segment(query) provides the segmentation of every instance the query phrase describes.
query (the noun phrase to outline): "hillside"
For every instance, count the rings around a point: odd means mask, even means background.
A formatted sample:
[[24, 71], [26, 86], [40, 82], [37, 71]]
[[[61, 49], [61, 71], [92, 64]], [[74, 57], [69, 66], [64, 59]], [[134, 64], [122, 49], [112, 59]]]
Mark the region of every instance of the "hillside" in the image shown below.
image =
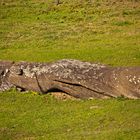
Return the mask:
[[[91, 0], [91, 4], [88, 0], [60, 0], [61, 4], [57, 5], [53, 2], [55, 0], [0, 0], [0, 60], [28, 61], [41, 62], [47, 62], [65, 58], [69, 58], [102, 63], [114, 66], [140, 66], [140, 0]], [[36, 92], [20, 93], [14, 89], [0, 94], [0, 140], [94, 140], [140, 140], [140, 100], [131, 100], [123, 98], [100, 100], [64, 100], [56, 99], [50, 95], [40, 95]]]
[[113, 65], [139, 65], [140, 63], [140, 17], [140, 1], [133, 2], [130, 0], [124, 0], [120, 1], [116, 0], [95, 0], [91, 3], [85, 0], [61, 0], [61, 4], [57, 5], [51, 0], [5, 0], [0, 2], [0, 59], [16, 60], [17, 61], [21, 60], [34, 61], [51, 61], [60, 59], [65, 58], [73, 58], [82, 60], [99, 62], [108, 64]]
[[14, 91], [3, 93], [0, 94], [0, 140], [73, 140], [71, 139], [78, 140], [140, 140], [140, 134], [139, 132], [140, 128], [140, 120], [139, 122], [140, 114], [140, 101], [138, 100], [119, 99], [99, 100], [55, 100], [52, 96], [48, 95], [41, 96], [31, 92], [27, 94], [21, 94]]

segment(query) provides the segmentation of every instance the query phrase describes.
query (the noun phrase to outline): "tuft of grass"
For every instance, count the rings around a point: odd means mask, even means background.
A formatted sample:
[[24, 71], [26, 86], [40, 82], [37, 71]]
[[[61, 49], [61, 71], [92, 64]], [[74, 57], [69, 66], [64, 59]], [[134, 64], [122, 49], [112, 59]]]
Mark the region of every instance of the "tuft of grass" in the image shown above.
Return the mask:
[[119, 26], [125, 26], [133, 24], [132, 23], [128, 21], [120, 21], [113, 24]]

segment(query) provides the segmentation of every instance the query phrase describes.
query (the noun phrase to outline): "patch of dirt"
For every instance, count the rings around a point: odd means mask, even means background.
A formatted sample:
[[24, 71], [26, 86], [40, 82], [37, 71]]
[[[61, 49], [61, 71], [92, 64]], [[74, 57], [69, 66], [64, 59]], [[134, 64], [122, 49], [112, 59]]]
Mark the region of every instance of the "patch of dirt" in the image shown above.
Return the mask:
[[49, 94], [53, 96], [55, 98], [59, 100], [70, 100], [68, 99], [72, 100], [76, 100], [76, 98], [69, 95], [65, 93], [61, 92], [50, 92]]

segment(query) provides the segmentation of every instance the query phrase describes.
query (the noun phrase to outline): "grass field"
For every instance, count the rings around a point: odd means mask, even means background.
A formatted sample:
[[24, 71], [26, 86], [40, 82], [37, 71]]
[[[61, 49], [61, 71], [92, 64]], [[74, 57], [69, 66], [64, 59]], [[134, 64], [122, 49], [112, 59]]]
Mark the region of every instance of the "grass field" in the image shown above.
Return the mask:
[[[0, 0], [0, 60], [29, 61], [47, 62], [65, 58], [69, 58], [103, 63], [115, 66], [140, 66], [140, 0], [95, 0], [91, 3], [86, 0], [59, 0], [62, 2], [59, 6], [52, 2], [54, 0]], [[22, 94], [13, 90], [8, 92], [0, 93], [0, 140], [49, 140], [122, 140], [140, 140], [140, 100], [117, 99], [101, 100], [68, 100], [66, 101], [54, 99], [51, 95], [39, 95], [31, 92]]]
[[57, 6], [51, 2], [54, 0], [2, 0], [0, 4], [0, 59], [8, 59], [17, 61], [21, 60], [34, 61], [52, 61], [64, 58], [72, 58], [89, 61], [100, 62], [112, 65], [139, 65], [140, 63], [140, 2], [131, 2], [131, 0], [123, 0], [123, 2], [112, 0], [108, 1], [102, 0], [95, 1], [91, 4], [87, 3], [86, 0], [61, 0], [63, 3]]
[[34, 95], [33, 93], [23, 94], [12, 91], [11, 92], [1, 93], [0, 96], [0, 139], [3, 140], [23, 140], [21, 139], [30, 140], [35, 140], [33, 139], [42, 140], [42, 139], [49, 140], [95, 140], [139, 140], [140, 136], [140, 101], [138, 100], [113, 99], [107, 100], [69, 100], [63, 101], [54, 99], [51, 95], [46, 96]]

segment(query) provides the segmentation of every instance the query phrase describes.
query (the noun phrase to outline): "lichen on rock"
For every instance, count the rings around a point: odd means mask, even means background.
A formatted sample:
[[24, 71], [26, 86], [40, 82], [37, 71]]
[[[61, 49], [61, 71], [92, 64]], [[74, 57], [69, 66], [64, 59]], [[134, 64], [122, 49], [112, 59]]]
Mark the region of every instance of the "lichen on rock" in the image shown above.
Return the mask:
[[21, 88], [25, 90], [31, 90], [36, 92], [45, 93], [55, 91], [66, 93], [66, 94], [76, 98], [86, 99], [91, 98], [114, 98], [122, 96], [129, 98], [135, 99], [140, 98], [140, 67], [113, 67], [101, 64], [95, 63], [85, 62], [77, 60], [69, 59], [64, 59], [56, 62], [50, 63], [37, 63], [21, 62], [17, 62], [0, 61], [0, 91], [8, 90], [13, 87]]

